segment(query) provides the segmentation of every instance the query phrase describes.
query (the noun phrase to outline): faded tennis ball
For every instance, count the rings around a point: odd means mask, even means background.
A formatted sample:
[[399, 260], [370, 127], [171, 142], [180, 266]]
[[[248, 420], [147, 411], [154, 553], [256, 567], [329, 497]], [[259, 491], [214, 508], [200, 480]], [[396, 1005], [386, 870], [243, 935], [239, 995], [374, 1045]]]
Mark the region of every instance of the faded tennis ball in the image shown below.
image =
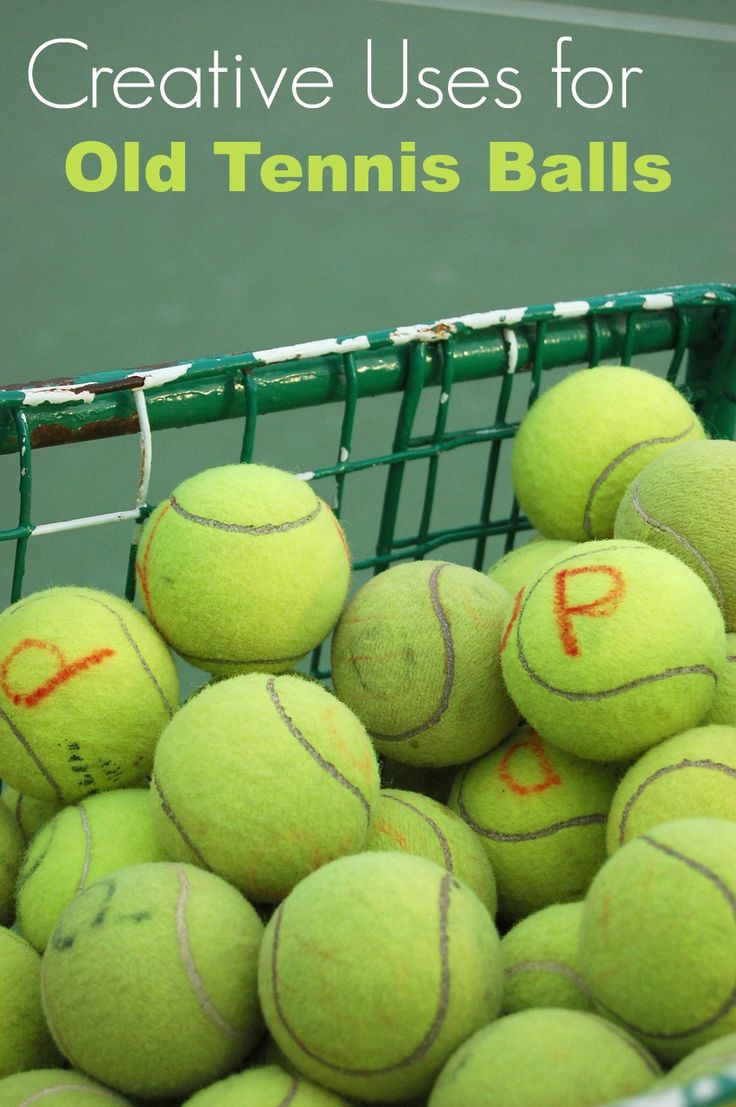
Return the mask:
[[600, 366], [573, 372], [537, 399], [522, 421], [514, 442], [512, 457], [512, 479], [520, 505], [536, 529], [547, 538], [581, 541], [612, 536], [617, 508], [627, 486], [648, 463], [678, 443], [704, 437], [703, 427], [687, 402], [668, 382], [636, 368], [621, 366]]
[[283, 898], [298, 881], [327, 861], [364, 848], [372, 809], [380, 791], [376, 756], [364, 727], [350, 709], [320, 685], [288, 674], [277, 676], [253, 673], [211, 685], [183, 707], [163, 733], [157, 747], [151, 791], [156, 829], [167, 856], [208, 867], [241, 889], [252, 900], [272, 902]]
[[726, 639], [726, 663], [717, 683], [714, 699], [709, 710], [703, 718], [702, 723], [715, 723], [736, 726], [736, 634], [727, 634]]
[[79, 804], [61, 810], [35, 837], [26, 854], [18, 878], [17, 906], [18, 922], [21, 934], [42, 953], [61, 913], [69, 902], [89, 885], [121, 868], [133, 864], [166, 859], [157, 837], [148, 792], [141, 789], [127, 789], [90, 796]]
[[609, 855], [633, 838], [644, 834], [656, 825], [675, 819], [695, 817], [709, 817], [736, 820], [736, 727], [711, 725], [692, 729], [665, 741], [645, 753], [627, 772], [618, 786], [612, 804], [607, 827], [607, 848]]
[[0, 803], [0, 925], [10, 924], [15, 916], [15, 887], [24, 847], [24, 842], [22, 834], [10, 811]]
[[48, 801], [40, 800], [22, 793], [8, 785], [3, 784], [0, 798], [13, 815], [26, 842], [30, 842], [39, 829], [48, 822], [56, 813], [62, 809], [63, 805], [57, 801]]
[[736, 631], [736, 442], [707, 440], [685, 443], [663, 454], [647, 465], [635, 478], [625, 492], [616, 516], [614, 532], [616, 537], [639, 540], [668, 551], [679, 558], [701, 577], [718, 603], [728, 631]]
[[491, 1103], [500, 1107], [526, 1107], [543, 1101], [545, 1107], [592, 1107], [641, 1092], [651, 1087], [660, 1073], [658, 1064], [635, 1039], [616, 1026], [591, 1013], [552, 1008], [519, 1012], [505, 1017], [479, 1031], [466, 1041], [449, 1060], [433, 1088], [428, 1107], [466, 1107]]
[[398, 850], [426, 858], [440, 865], [466, 883], [476, 894], [492, 916], [496, 914], [497, 902], [495, 880], [490, 861], [479, 839], [460, 817], [443, 804], [417, 793], [393, 789], [383, 789], [373, 808], [370, 827], [365, 846], [366, 850]]
[[127, 786], [150, 770], [156, 739], [178, 704], [179, 688], [173, 660], [165, 643], [143, 615], [130, 604], [107, 593], [76, 587], [62, 587], [34, 593], [0, 614], [0, 777], [30, 796], [61, 804], [75, 802], [92, 792]]
[[516, 596], [520, 588], [533, 581], [543, 567], [552, 559], [576, 544], [566, 540], [546, 539], [539, 537], [519, 547], [513, 549], [498, 560], [487, 570], [487, 575], [506, 590], [512, 596]]
[[661, 740], [698, 724], [712, 703], [717, 682], [725, 665], [725, 635], [722, 617], [710, 593], [699, 577], [673, 555], [638, 542], [619, 539], [586, 544], [550, 563], [537, 580], [520, 595], [506, 633], [501, 662], [508, 689], [526, 720], [554, 743], [579, 756], [603, 761], [632, 759]]
[[[736, 1033], [721, 1037], [695, 1050], [684, 1058], [657, 1084], [658, 1088], [679, 1086], [701, 1078], [717, 1074], [724, 1069], [731, 1069], [736, 1066]], [[735, 1102], [733, 1096], [726, 1104]]]
[[290, 1074], [274, 1064], [263, 1067], [255, 1067], [229, 1077], [198, 1092], [184, 1103], [183, 1107], [350, 1107], [346, 1100], [300, 1076]]
[[380, 752], [397, 761], [435, 767], [462, 763], [483, 754], [506, 736], [519, 717], [505, 690], [498, 658], [503, 630], [511, 610], [511, 600], [505, 590], [477, 571], [445, 562], [421, 561], [395, 566], [368, 581], [350, 601], [339, 620], [332, 641], [332, 677], [337, 694], [360, 717]]
[[254, 463], [211, 468], [183, 482], [152, 514], [141, 537], [136, 566], [143, 601], [152, 621], [175, 650], [191, 663], [214, 674], [232, 675], [250, 671], [283, 672], [324, 639], [336, 622], [346, 596], [350, 573], [350, 556], [341, 527], [326, 503], [317, 497], [309, 483], [281, 470]]
[[599, 1010], [618, 1021], [664, 1061], [675, 1062], [703, 1044], [735, 1031], [734, 977], [736, 956], [736, 824], [727, 820], [690, 818], [663, 823], [627, 843], [610, 858], [597, 875], [586, 898], [580, 933], [580, 966]]
[[532, 1008], [553, 1007], [587, 1011], [593, 1010], [593, 1002], [579, 968], [578, 959], [579, 931], [583, 907], [582, 901], [551, 905], [523, 919], [507, 932], [501, 942], [504, 966], [503, 1014]]
[[262, 1030], [256, 990], [256, 968], [263, 927], [253, 908], [237, 891], [216, 876], [191, 866], [158, 862], [126, 867], [88, 887], [62, 913], [42, 959], [42, 993], [47, 1022], [62, 1052], [73, 1065], [124, 1094], [146, 1098], [182, 1097], [240, 1067]]
[[476, 895], [461, 881], [430, 861], [400, 852], [373, 852], [340, 859], [309, 875], [281, 904], [267, 926], [259, 962], [259, 993], [268, 1028], [287, 1057], [308, 1077], [348, 1097], [374, 1103], [426, 1094], [447, 1057], [474, 1031], [494, 1019], [500, 1007], [502, 980], [500, 945], [492, 919]]
[[34, 949], [15, 933], [0, 926], [0, 1008], [2, 1012], [2, 1032], [0, 1036], [0, 1079], [24, 1070], [62, 1063], [47, 1027], [42, 1008], [40, 984], [41, 959]]
[[0, 1080], [0, 1107], [28, 1107], [32, 1104], [43, 1102], [43, 1107], [131, 1107], [130, 1101], [75, 1070], [51, 1068], [24, 1072]]
[[523, 726], [497, 749], [460, 770], [448, 803], [478, 836], [485, 847], [495, 875], [501, 917], [516, 920], [553, 903], [580, 899], [605, 859], [605, 826], [616, 782], [612, 768], [575, 757], [543, 740], [530, 726]]

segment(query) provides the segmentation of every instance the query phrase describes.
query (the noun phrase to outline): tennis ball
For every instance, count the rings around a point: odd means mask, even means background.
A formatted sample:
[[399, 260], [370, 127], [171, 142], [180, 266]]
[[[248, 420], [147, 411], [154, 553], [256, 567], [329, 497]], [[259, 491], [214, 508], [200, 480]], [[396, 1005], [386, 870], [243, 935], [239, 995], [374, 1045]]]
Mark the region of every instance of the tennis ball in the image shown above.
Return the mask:
[[3, 784], [0, 798], [7, 808], [11, 811], [20, 830], [26, 842], [30, 841], [41, 827], [45, 825], [57, 812], [61, 810], [63, 805], [56, 801], [50, 801], [40, 800], [22, 793], [8, 785]]
[[130, 1107], [130, 1101], [93, 1081], [83, 1074], [69, 1069], [44, 1069], [24, 1072], [0, 1080], [0, 1107], [27, 1107], [42, 1102], [44, 1107]]
[[9, 810], [0, 803], [0, 925], [6, 925], [13, 921], [15, 914], [15, 887], [24, 847], [24, 842], [21, 832]]
[[706, 440], [684, 443], [651, 461], [634, 479], [626, 490], [617, 512], [614, 530], [615, 537], [638, 540], [668, 551], [679, 558], [701, 577], [718, 603], [728, 631], [736, 631], [736, 442]]
[[625, 774], [614, 795], [607, 826], [607, 848], [609, 855], [630, 840], [645, 833], [658, 824], [672, 820], [691, 817], [711, 817], [736, 820], [736, 727], [712, 725], [692, 729], [665, 741], [645, 753]]
[[325, 862], [364, 848], [372, 809], [379, 792], [378, 762], [365, 729], [353, 713], [322, 686], [291, 675], [272, 676], [252, 673], [211, 685], [182, 708], [162, 734], [156, 753], [151, 791], [156, 829], [165, 852], [174, 860], [186, 860], [215, 871], [258, 902], [282, 899], [298, 881]]
[[303, 1078], [286, 1072], [274, 1064], [263, 1067], [256, 1067], [226, 1078], [196, 1093], [182, 1107], [349, 1107], [347, 1101]]
[[605, 858], [605, 825], [616, 782], [611, 768], [574, 757], [541, 738], [530, 726], [523, 726], [497, 749], [460, 770], [448, 803], [480, 838], [489, 856], [496, 880], [500, 915], [512, 921], [553, 903], [580, 899]]
[[21, 934], [42, 953], [61, 913], [69, 902], [89, 885], [123, 867], [137, 863], [166, 860], [157, 838], [148, 793], [140, 789], [128, 789], [91, 796], [78, 805], [64, 808], [35, 837], [26, 854], [18, 878], [17, 905], [18, 922]]
[[0, 987], [2, 1018], [2, 1032], [0, 1036], [0, 1078], [25, 1070], [61, 1062], [45, 1022], [42, 1006], [40, 984], [41, 958], [30, 945], [14, 932], [0, 926]]
[[150, 771], [156, 739], [178, 704], [179, 688], [173, 661], [165, 644], [139, 611], [113, 595], [85, 588], [63, 587], [35, 593], [8, 608], [0, 617], [0, 777], [27, 795], [61, 804], [75, 802], [92, 792], [125, 786]]
[[551, 905], [521, 920], [502, 938], [501, 945], [504, 963], [503, 1013], [511, 1013], [529, 1008], [553, 1007], [589, 1011], [593, 1009], [592, 998], [578, 966], [579, 930], [583, 907], [582, 901]]
[[371, 579], [354, 596], [339, 619], [332, 641], [332, 677], [337, 694], [363, 721], [380, 752], [397, 761], [434, 767], [463, 763], [484, 753], [506, 737], [519, 717], [503, 685], [498, 655], [504, 627], [511, 610], [511, 601], [504, 589], [475, 570], [445, 562], [419, 561], [399, 565]]
[[349, 1097], [373, 1103], [424, 1095], [447, 1058], [467, 1036], [496, 1017], [500, 1005], [502, 981], [500, 944], [492, 919], [476, 895], [453, 875], [428, 860], [399, 852], [372, 852], [339, 859], [305, 878], [278, 908], [267, 926], [259, 961], [259, 992], [266, 1023], [280, 1048], [305, 1076]]
[[610, 858], [594, 879], [586, 899], [580, 931], [580, 966], [599, 1010], [621, 1023], [664, 1061], [674, 1062], [705, 1043], [736, 1030], [736, 986], [736, 824], [727, 820], [690, 818], [663, 823], [627, 843]]
[[648, 463], [678, 443], [704, 437], [703, 427], [686, 401], [669, 382], [633, 367], [599, 366], [570, 374], [537, 399], [522, 421], [514, 442], [512, 456], [512, 480], [520, 505], [536, 529], [547, 538], [577, 541], [612, 537], [616, 510], [627, 486]]
[[152, 514], [141, 537], [136, 566], [143, 601], [151, 619], [174, 649], [193, 665], [215, 674], [232, 675], [251, 671], [283, 672], [324, 639], [336, 622], [346, 596], [350, 573], [350, 558], [344, 535], [332, 512], [303, 479], [264, 465], [242, 464], [209, 469], [183, 482]]
[[[736, 1034], [730, 1034], [710, 1042], [689, 1054], [675, 1066], [656, 1086], [660, 1088], [682, 1085], [703, 1077], [715, 1074], [724, 1069], [736, 1067]], [[736, 1096], [732, 1096], [726, 1103], [734, 1103]]]
[[566, 540], [550, 540], [542, 538], [535, 538], [523, 546], [513, 549], [498, 560], [487, 571], [487, 575], [506, 590], [511, 596], [515, 596], [521, 588], [535, 579], [541, 569], [551, 560], [576, 544]]
[[72, 1065], [125, 1094], [147, 1098], [182, 1097], [238, 1068], [254, 1045], [261, 1029], [256, 990], [257, 954], [264, 929], [254, 910], [240, 894], [218, 877], [191, 866], [160, 862], [128, 866], [90, 886], [65, 907], [42, 958], [42, 992], [46, 1017], [57, 1044]]
[[466, 1107], [491, 1103], [500, 1107], [524, 1107], [543, 1102], [545, 1107], [593, 1107], [647, 1090], [661, 1072], [656, 1062], [636, 1040], [607, 1021], [587, 1012], [547, 1008], [519, 1012], [505, 1017], [477, 1032], [456, 1051], [440, 1074], [429, 1099], [429, 1107]]
[[473, 890], [492, 916], [496, 914], [497, 900], [493, 870], [481, 842], [460, 817], [443, 804], [422, 795], [408, 791], [386, 789], [381, 791], [372, 812], [371, 824], [365, 846], [366, 850], [400, 850], [433, 861], [455, 875]]
[[540, 577], [517, 597], [515, 610], [506, 632], [502, 658], [503, 672], [510, 693], [526, 720], [551, 741], [577, 755], [601, 761], [632, 759], [659, 741], [696, 725], [711, 706], [717, 681], [725, 665], [725, 631], [718, 607], [701, 579], [673, 555], [640, 543], [619, 539], [589, 543], [549, 564]]
[[726, 663], [717, 683], [714, 699], [709, 710], [703, 718], [702, 723], [716, 723], [736, 726], [736, 634], [727, 634], [726, 639]]

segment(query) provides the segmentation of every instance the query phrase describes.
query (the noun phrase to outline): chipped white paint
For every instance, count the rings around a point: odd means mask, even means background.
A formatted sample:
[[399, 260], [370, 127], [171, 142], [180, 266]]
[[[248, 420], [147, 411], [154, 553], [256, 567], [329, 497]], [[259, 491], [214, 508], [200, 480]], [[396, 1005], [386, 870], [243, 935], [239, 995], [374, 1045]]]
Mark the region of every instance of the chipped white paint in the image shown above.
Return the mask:
[[23, 406], [34, 407], [44, 404], [50, 404], [54, 405], [72, 402], [92, 403], [95, 398], [95, 392], [84, 390], [84, 386], [77, 385], [66, 387], [42, 387], [29, 389], [23, 392]]
[[127, 520], [138, 520], [140, 511], [136, 508], [87, 517], [36, 525], [31, 533], [33, 537], [46, 534], [63, 532]]
[[665, 310], [673, 307], [674, 302], [672, 293], [653, 293], [645, 294], [643, 305], [644, 310], [658, 311], [659, 310]]
[[[142, 390], [136, 390], [133, 396], [139, 420], [139, 472], [138, 485], [136, 493], [136, 506], [138, 510], [146, 503], [150, 480], [152, 465], [152, 435], [145, 396]], [[134, 523], [132, 541], [133, 546], [137, 546], [142, 526], [142, 521], [139, 517]]]
[[330, 354], [341, 354], [370, 349], [370, 341], [367, 335], [360, 335], [339, 340], [334, 338], [287, 346], [280, 347], [262, 351], [254, 351], [253, 357], [264, 364], [271, 364], [293, 360], [298, 360]]
[[590, 306], [588, 302], [583, 300], [577, 301], [568, 301], [556, 302], [554, 305], [553, 316], [560, 318], [578, 318], [587, 315], [590, 310]]
[[141, 372], [132, 372], [131, 376], [144, 379], [141, 388], [146, 389], [158, 387], [181, 378], [192, 368], [192, 362], [187, 362], [149, 370]]
[[341, 464], [347, 462], [350, 455], [348, 450], [342, 445], [339, 452], [339, 461]]
[[313, 480], [315, 475], [314, 471], [307, 471], [295, 474], [296, 478], [304, 481], [308, 482]]
[[450, 397], [448, 393], [443, 391], [440, 396], [440, 404], [443, 405], [448, 402]]
[[608, 300], [603, 304], [603, 308], [611, 309], [615, 306], [615, 302], [612, 300]]
[[518, 366], [518, 359], [519, 349], [517, 336], [515, 331], [505, 328], [503, 331], [503, 335], [507, 348], [507, 369], [509, 374], [513, 374]]
[[709, 291], [704, 294], [704, 298], [707, 299], [717, 299], [717, 295], [714, 291]]
[[396, 328], [390, 335], [392, 343], [398, 346], [417, 341], [430, 343], [444, 340], [457, 333], [461, 327], [473, 330], [479, 330], [506, 324], [514, 325], [522, 320], [527, 310], [526, 306], [509, 309], [503, 309], [442, 319], [429, 324], [423, 323]]

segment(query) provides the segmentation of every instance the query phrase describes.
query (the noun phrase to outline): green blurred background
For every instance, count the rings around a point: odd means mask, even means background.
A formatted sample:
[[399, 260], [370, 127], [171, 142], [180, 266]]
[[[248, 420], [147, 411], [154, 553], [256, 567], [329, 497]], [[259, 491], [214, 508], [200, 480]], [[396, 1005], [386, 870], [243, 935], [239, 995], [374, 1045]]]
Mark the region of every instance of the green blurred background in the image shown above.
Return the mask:
[[[34, 0], [27, 4], [5, 2], [0, 50], [3, 116], [0, 384], [274, 346], [492, 308], [575, 298], [625, 289], [733, 279], [736, 154], [734, 41], [548, 22], [379, 0], [221, 0], [206, 5], [174, 0]], [[216, 47], [226, 65], [237, 52], [272, 80], [281, 67], [322, 66], [335, 78], [331, 105], [306, 112], [281, 94], [270, 111], [249, 92], [243, 107], [178, 111], [155, 102], [139, 112], [118, 107], [107, 92], [97, 110], [54, 111], [39, 104], [27, 89], [26, 66], [35, 47], [56, 36], [87, 41], [90, 53], [60, 47], [37, 70], [49, 95], [76, 98], [86, 92], [90, 65], [143, 66], [158, 74], [174, 65], [207, 66]], [[229, 195], [224, 164], [210, 153], [214, 139], [261, 139], [266, 153], [397, 153], [401, 140], [415, 140], [418, 153], [450, 152], [462, 163], [462, 185], [454, 193], [272, 194], [259, 187]], [[661, 152], [670, 158], [674, 184], [664, 193], [489, 193], [486, 181], [487, 144], [490, 139], [526, 140], [542, 155], [563, 151], [584, 155], [588, 140], [628, 140], [631, 154]], [[34, 523], [132, 506], [137, 476], [137, 441], [132, 438], [39, 451], [34, 456]], [[423, 110], [411, 101], [390, 112], [369, 105], [364, 89], [365, 41], [374, 40], [382, 93], [397, 95], [401, 38], [409, 38], [412, 67], [437, 66], [446, 77], [458, 66], [517, 67], [524, 102], [512, 112], [496, 108]], [[157, 153], [172, 139], [187, 141], [187, 190], [183, 194], [124, 193], [119, 185], [97, 195], [75, 192], [65, 179], [64, 160], [70, 145], [94, 138], [120, 148], [124, 140], [140, 140], [145, 155]], [[125, 524], [30, 541], [26, 592], [50, 583], [86, 583], [121, 590], [130, 528]], [[256, 458], [299, 471], [334, 461], [340, 410], [303, 411], [260, 420]], [[641, 66], [645, 76], [632, 78], [629, 107], [555, 109], [551, 67], [559, 34], [575, 36], [566, 56], [575, 66]], [[230, 424], [156, 436], [152, 501], [193, 471], [237, 458], [242, 427]], [[461, 450], [443, 476], [441, 521], [475, 519], [486, 461]], [[644, 0], [607, 0], [607, 10], [736, 24], [732, 0]], [[344, 520], [356, 554], [368, 553], [375, 535], [381, 479], [368, 475], [347, 494]], [[388, 398], [362, 404], [356, 449], [371, 453], [390, 443], [396, 404]], [[494, 395], [488, 387], [455, 399], [450, 425], [477, 424], [492, 416]], [[0, 527], [17, 521], [17, 457], [0, 457]], [[8, 594], [12, 549], [3, 543], [0, 567]], [[404, 505], [410, 527], [413, 504], [411, 486]]]

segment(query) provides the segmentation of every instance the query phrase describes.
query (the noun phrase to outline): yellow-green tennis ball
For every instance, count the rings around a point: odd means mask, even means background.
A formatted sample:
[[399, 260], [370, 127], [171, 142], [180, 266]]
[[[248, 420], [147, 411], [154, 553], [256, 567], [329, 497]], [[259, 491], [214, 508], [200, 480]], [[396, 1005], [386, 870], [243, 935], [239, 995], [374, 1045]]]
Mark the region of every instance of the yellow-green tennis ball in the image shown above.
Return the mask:
[[726, 639], [726, 663], [717, 683], [714, 699], [709, 710], [703, 718], [702, 722], [707, 724], [714, 723], [736, 726], [736, 634], [727, 634]]
[[8, 785], [3, 784], [0, 798], [13, 815], [26, 842], [30, 842], [34, 836], [56, 813], [62, 809], [63, 805], [57, 801], [40, 800], [22, 793]]
[[579, 756], [602, 761], [632, 759], [665, 738], [697, 725], [712, 703], [717, 682], [725, 665], [725, 630], [718, 607], [701, 579], [673, 555], [638, 542], [617, 539], [587, 544], [549, 564], [540, 577], [520, 594], [505, 636], [502, 663], [508, 689], [526, 720], [554, 743]]
[[319, 684], [288, 675], [252, 674], [232, 678], [207, 688], [182, 708], [162, 734], [156, 753], [151, 791], [156, 828], [163, 848], [172, 859], [189, 861], [219, 873], [255, 901], [281, 900], [298, 881], [325, 862], [364, 848], [372, 809], [380, 789], [376, 756], [364, 727], [350, 710]]
[[7, 808], [0, 804], [0, 925], [10, 924], [15, 916], [15, 888], [24, 848], [23, 836], [14, 818]]
[[503, 1013], [507, 1014], [531, 1008], [552, 1007], [589, 1011], [593, 1009], [593, 1002], [580, 970], [578, 960], [579, 930], [583, 907], [582, 901], [551, 905], [523, 919], [507, 932], [501, 942], [504, 965]]
[[27, 942], [14, 932], [0, 926], [0, 1078], [29, 1069], [60, 1063], [61, 1059], [55, 1047], [45, 1021], [42, 1006], [40, 985], [41, 957]]
[[709, 817], [736, 820], [736, 727], [711, 725], [692, 729], [661, 743], [643, 755], [625, 774], [614, 795], [607, 826], [607, 850], [610, 855], [630, 840], [645, 833], [658, 824], [676, 819], [698, 817]]
[[156, 739], [178, 704], [179, 688], [173, 660], [165, 643], [147, 620], [134, 606], [110, 594], [85, 588], [65, 587], [36, 592], [7, 609], [0, 617], [0, 777], [30, 796], [63, 804], [77, 801], [92, 792], [125, 786], [150, 771]]
[[510, 595], [515, 597], [520, 589], [539, 575], [539, 571], [551, 560], [574, 545], [571, 541], [536, 538], [524, 545], [511, 550], [492, 565], [487, 571], [487, 575], [506, 590]]
[[460, 770], [448, 803], [480, 838], [490, 859], [496, 880], [500, 915], [513, 921], [552, 903], [581, 899], [605, 857], [605, 825], [616, 783], [612, 768], [582, 760], [550, 744], [528, 726], [524, 726], [494, 751]]
[[366, 850], [399, 850], [425, 858], [442, 866], [472, 888], [491, 915], [495, 916], [497, 905], [495, 880], [490, 861], [479, 839], [457, 814], [443, 804], [421, 794], [394, 789], [383, 789], [372, 811], [371, 825], [365, 846]]
[[267, 926], [259, 962], [259, 992], [267, 1026], [282, 1050], [304, 1075], [346, 1096], [374, 1103], [425, 1094], [447, 1058], [470, 1034], [496, 1017], [500, 1006], [502, 981], [500, 945], [493, 921], [475, 893], [446, 870], [425, 859], [398, 852], [370, 852], [332, 862], [303, 880], [279, 907]]
[[263, 1067], [255, 1067], [229, 1077], [198, 1092], [185, 1103], [183, 1107], [350, 1107], [346, 1100], [300, 1076], [290, 1074], [274, 1064]]
[[42, 987], [45, 1014], [56, 1042], [71, 1064], [124, 1094], [146, 1098], [182, 1097], [240, 1067], [262, 1030], [256, 990], [256, 968], [263, 927], [253, 908], [236, 890], [215, 875], [187, 865], [158, 862], [126, 867], [90, 886], [65, 907], [43, 956]]
[[475, 570], [445, 562], [423, 561], [399, 565], [371, 579], [356, 593], [341, 616], [332, 640], [332, 677], [338, 695], [363, 721], [380, 752], [397, 761], [437, 767], [463, 763], [486, 752], [501, 741], [518, 721], [518, 713], [505, 691], [499, 663], [499, 651], [504, 627], [511, 610], [511, 600], [505, 590]]
[[537, 530], [547, 538], [581, 541], [612, 536], [617, 508], [627, 486], [649, 462], [680, 442], [704, 437], [703, 427], [687, 402], [667, 381], [632, 367], [601, 366], [572, 373], [539, 397], [523, 419], [514, 442], [512, 457], [512, 479], [521, 507]]
[[736, 963], [736, 824], [727, 820], [691, 818], [661, 824], [623, 846], [604, 865], [593, 882], [586, 900], [580, 932], [580, 966], [599, 1010], [618, 1021], [664, 1061], [674, 1062], [707, 1042], [736, 1030], [734, 971]]
[[668, 551], [680, 559], [699, 575], [711, 591], [721, 611], [728, 631], [736, 631], [736, 442], [707, 440], [685, 443], [650, 462], [635, 478], [625, 492], [616, 516], [614, 532], [615, 537], [639, 540]]
[[[657, 1085], [658, 1089], [686, 1084], [704, 1077], [715, 1075], [725, 1069], [733, 1069], [736, 1065], [736, 1034], [730, 1034], [710, 1042], [689, 1054], [675, 1066], [669, 1072]], [[732, 1095], [726, 1102], [718, 1100], [722, 1107], [726, 1107], [736, 1101], [736, 1095]]]
[[545, 1107], [592, 1107], [641, 1092], [652, 1086], [660, 1072], [657, 1063], [635, 1039], [607, 1021], [587, 1012], [548, 1008], [518, 1012], [505, 1017], [479, 1031], [463, 1044], [449, 1060], [433, 1088], [428, 1107], [525, 1107], [543, 1103]]
[[309, 483], [279, 469], [245, 463], [209, 469], [183, 482], [152, 514], [141, 537], [137, 560], [137, 572], [142, 598], [151, 619], [174, 649], [191, 663], [214, 674], [232, 675], [251, 671], [283, 672], [324, 639], [336, 622], [346, 596], [350, 573], [350, 557], [342, 530], [327, 504], [317, 497]]
[[79, 804], [63, 809], [35, 837], [26, 854], [18, 878], [17, 915], [20, 932], [38, 951], [43, 952], [60, 915], [69, 902], [89, 885], [121, 868], [129, 865], [166, 859], [157, 837], [148, 792], [141, 789], [126, 789], [91, 796]]
[[20, 1073], [0, 1080], [0, 1107], [30, 1107], [39, 1103], [44, 1107], [130, 1107], [130, 1101], [80, 1073], [70, 1069], [42, 1069]]

